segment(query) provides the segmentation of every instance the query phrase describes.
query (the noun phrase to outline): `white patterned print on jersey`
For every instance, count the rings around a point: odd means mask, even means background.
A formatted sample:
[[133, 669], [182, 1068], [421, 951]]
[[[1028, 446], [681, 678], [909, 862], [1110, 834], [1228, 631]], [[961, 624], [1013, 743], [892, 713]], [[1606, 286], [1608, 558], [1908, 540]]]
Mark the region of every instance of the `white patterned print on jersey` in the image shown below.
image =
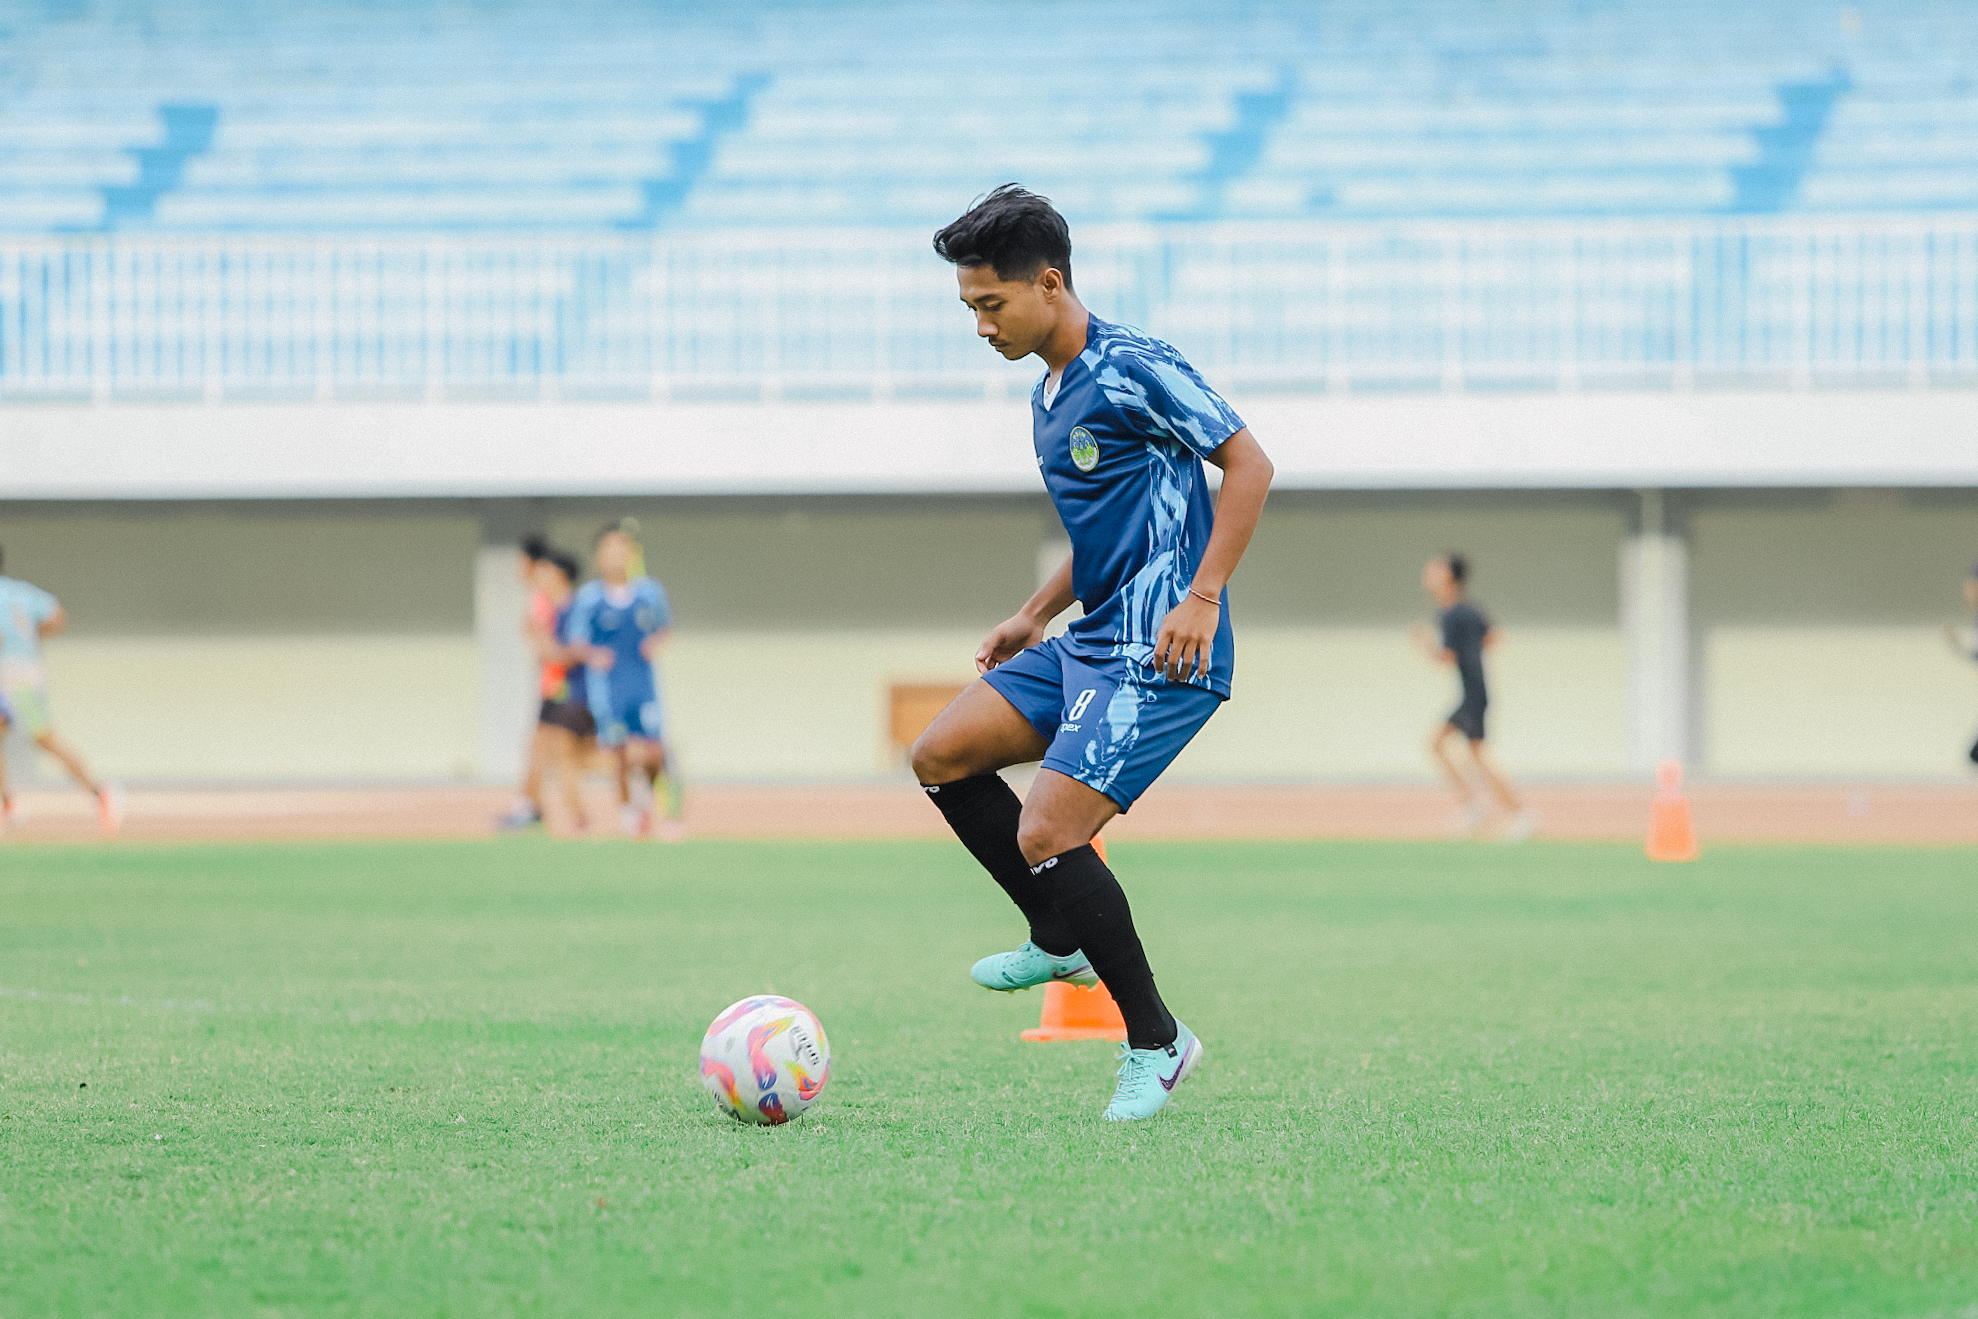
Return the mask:
[[[1073, 545], [1074, 592], [1087, 611], [1065, 634], [1075, 654], [1088, 661], [1121, 658], [1137, 671], [1150, 659], [1161, 622], [1186, 597], [1212, 529], [1213, 517], [1202, 460], [1244, 425], [1173, 347], [1139, 332], [1092, 317], [1084, 351], [1064, 370], [1056, 395], [1046, 407], [1042, 380], [1033, 396], [1034, 435], [1040, 470]], [[1206, 673], [1194, 681], [1227, 697], [1233, 669], [1233, 640], [1226, 598]], [[1128, 700], [1124, 687], [1113, 704]], [[1141, 688], [1138, 674], [1127, 686]]]

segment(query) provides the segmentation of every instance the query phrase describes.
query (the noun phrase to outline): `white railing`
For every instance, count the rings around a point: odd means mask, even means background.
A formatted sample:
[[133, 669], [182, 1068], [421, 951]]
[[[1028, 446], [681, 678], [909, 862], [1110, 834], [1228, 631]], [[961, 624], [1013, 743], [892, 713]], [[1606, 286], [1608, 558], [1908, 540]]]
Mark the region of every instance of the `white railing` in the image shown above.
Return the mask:
[[[0, 398], [18, 400], [551, 397], [765, 398], [1007, 394], [1027, 388], [1035, 366], [1007, 367], [981, 344], [922, 232], [759, 233], [636, 239], [392, 240], [99, 237], [0, 241]], [[1878, 384], [1978, 383], [1978, 216], [1916, 220], [1216, 226], [1083, 230], [1074, 262], [1078, 286], [1095, 310], [1163, 335], [1231, 387], [1301, 389]]]

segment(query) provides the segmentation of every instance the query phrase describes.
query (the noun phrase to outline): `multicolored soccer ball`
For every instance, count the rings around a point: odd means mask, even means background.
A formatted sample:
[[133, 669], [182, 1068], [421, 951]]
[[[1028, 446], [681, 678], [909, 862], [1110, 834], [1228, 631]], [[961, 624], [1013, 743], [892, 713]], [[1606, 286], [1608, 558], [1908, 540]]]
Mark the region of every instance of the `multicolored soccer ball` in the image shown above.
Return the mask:
[[830, 1049], [818, 1017], [793, 999], [761, 994], [740, 1001], [723, 1011], [708, 1028], [700, 1049], [701, 1077], [719, 1105], [740, 1121], [761, 1125], [780, 1125], [798, 1116], [818, 1097], [829, 1077]]

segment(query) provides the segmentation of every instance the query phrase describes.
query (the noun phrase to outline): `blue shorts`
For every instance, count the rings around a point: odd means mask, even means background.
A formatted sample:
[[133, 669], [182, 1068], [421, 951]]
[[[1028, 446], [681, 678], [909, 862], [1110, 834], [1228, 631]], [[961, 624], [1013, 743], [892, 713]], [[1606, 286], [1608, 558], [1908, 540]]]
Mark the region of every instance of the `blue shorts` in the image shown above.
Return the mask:
[[1169, 765], [1223, 702], [1221, 694], [1207, 688], [1168, 680], [1151, 669], [1120, 657], [1091, 664], [1072, 655], [1059, 637], [1024, 651], [984, 676], [984, 681], [1005, 697], [1050, 744], [1042, 764], [1111, 797], [1124, 813]]
[[600, 745], [609, 748], [621, 747], [631, 738], [658, 743], [663, 741], [663, 723], [661, 705], [651, 684], [639, 684], [621, 688], [612, 688], [603, 704], [592, 702], [590, 708], [597, 725], [596, 737]]

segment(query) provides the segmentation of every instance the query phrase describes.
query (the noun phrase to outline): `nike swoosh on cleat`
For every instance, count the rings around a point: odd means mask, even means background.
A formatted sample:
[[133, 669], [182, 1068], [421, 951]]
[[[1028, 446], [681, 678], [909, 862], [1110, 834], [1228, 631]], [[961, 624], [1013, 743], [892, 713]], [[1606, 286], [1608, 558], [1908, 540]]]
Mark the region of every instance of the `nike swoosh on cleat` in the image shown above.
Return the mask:
[[1165, 1091], [1171, 1093], [1181, 1079], [1186, 1069], [1187, 1056], [1185, 1055], [1171, 1076], [1163, 1076], [1158, 1078]]

